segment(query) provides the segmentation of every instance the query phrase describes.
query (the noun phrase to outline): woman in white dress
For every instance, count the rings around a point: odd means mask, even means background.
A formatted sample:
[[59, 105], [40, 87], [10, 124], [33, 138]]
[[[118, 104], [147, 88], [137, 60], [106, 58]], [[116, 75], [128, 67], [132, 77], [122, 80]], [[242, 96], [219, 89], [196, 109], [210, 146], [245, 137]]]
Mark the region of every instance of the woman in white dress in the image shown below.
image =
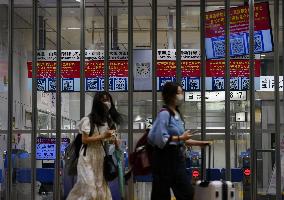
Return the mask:
[[[77, 170], [78, 172], [77, 181], [67, 198], [67, 200], [111, 200], [112, 198], [108, 185], [103, 176], [103, 162], [105, 154], [103, 147], [101, 142], [105, 142], [107, 140], [113, 140], [114, 131], [116, 130], [115, 126], [121, 123], [122, 119], [121, 115], [116, 111], [111, 95], [107, 92], [98, 92], [94, 97], [91, 113], [86, 117], [82, 118], [79, 124], [79, 131], [82, 135], [82, 142], [87, 145], [86, 153], [84, 156], [84, 148], [81, 149], [78, 161]], [[93, 132], [94, 133], [90, 134], [91, 127], [91, 123], [93, 123]], [[116, 140], [113, 142], [117, 142]]]

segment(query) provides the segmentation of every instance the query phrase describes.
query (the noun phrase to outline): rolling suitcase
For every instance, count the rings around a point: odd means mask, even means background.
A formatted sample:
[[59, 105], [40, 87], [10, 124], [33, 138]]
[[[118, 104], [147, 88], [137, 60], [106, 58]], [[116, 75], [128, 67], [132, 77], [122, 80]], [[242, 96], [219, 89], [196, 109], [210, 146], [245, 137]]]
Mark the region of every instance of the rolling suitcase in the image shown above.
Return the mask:
[[[234, 188], [232, 182], [228, 181], [210, 181], [210, 177], [206, 177], [207, 180], [202, 181], [198, 181], [195, 186], [195, 195], [194, 200], [235, 200], [236, 197]], [[209, 145], [209, 157], [208, 155], [209, 161], [209, 167], [210, 169], [211, 155], [211, 148]], [[208, 175], [210, 176], [210, 172]]]

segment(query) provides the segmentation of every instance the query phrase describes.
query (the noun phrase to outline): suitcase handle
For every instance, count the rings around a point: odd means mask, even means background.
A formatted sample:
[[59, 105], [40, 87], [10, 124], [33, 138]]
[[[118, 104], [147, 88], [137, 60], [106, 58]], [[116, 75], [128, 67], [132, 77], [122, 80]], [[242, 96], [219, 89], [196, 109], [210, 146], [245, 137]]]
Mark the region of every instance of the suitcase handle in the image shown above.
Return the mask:
[[[210, 171], [211, 167], [211, 146], [209, 143], [208, 148], [208, 168]], [[209, 170], [208, 172], [208, 177], [207, 178], [209, 182], [211, 179], [211, 174]]]
[[211, 166], [211, 144], [209, 144], [208, 147], [208, 167], [210, 170]]

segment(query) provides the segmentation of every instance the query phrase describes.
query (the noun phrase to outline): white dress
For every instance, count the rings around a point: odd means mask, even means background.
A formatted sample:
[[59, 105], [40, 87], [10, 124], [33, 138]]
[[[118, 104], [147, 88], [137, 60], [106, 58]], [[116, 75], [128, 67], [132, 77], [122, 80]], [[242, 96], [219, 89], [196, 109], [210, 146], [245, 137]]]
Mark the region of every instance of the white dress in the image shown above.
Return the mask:
[[[77, 170], [78, 172], [77, 181], [73, 188], [68, 195], [67, 200], [111, 200], [112, 198], [108, 185], [103, 176], [103, 162], [105, 154], [102, 145], [100, 141], [96, 143], [88, 144], [85, 157], [83, 154], [83, 150], [80, 151], [80, 155], [78, 161]], [[79, 132], [89, 134], [90, 130], [90, 124], [89, 117], [85, 117], [80, 121], [79, 125]], [[107, 123], [104, 124], [106, 125], [98, 127], [94, 126], [94, 131], [93, 136], [100, 133], [104, 133], [108, 128]], [[99, 133], [97, 132], [99, 128]]]

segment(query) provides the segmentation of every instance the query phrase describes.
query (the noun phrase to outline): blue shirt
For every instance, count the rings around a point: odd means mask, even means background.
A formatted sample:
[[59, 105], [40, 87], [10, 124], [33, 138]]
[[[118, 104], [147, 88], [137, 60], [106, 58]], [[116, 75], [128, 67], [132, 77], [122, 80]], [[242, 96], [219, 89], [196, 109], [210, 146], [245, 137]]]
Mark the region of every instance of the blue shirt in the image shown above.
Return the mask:
[[[159, 113], [154, 123], [152, 128], [149, 133], [148, 138], [149, 143], [162, 149], [167, 143], [171, 135], [172, 136], [179, 136], [183, 134], [184, 132], [184, 124], [179, 115], [177, 113], [175, 116], [171, 116], [169, 112], [165, 110]], [[173, 145], [177, 145], [179, 143], [171, 141], [169, 144]]]

